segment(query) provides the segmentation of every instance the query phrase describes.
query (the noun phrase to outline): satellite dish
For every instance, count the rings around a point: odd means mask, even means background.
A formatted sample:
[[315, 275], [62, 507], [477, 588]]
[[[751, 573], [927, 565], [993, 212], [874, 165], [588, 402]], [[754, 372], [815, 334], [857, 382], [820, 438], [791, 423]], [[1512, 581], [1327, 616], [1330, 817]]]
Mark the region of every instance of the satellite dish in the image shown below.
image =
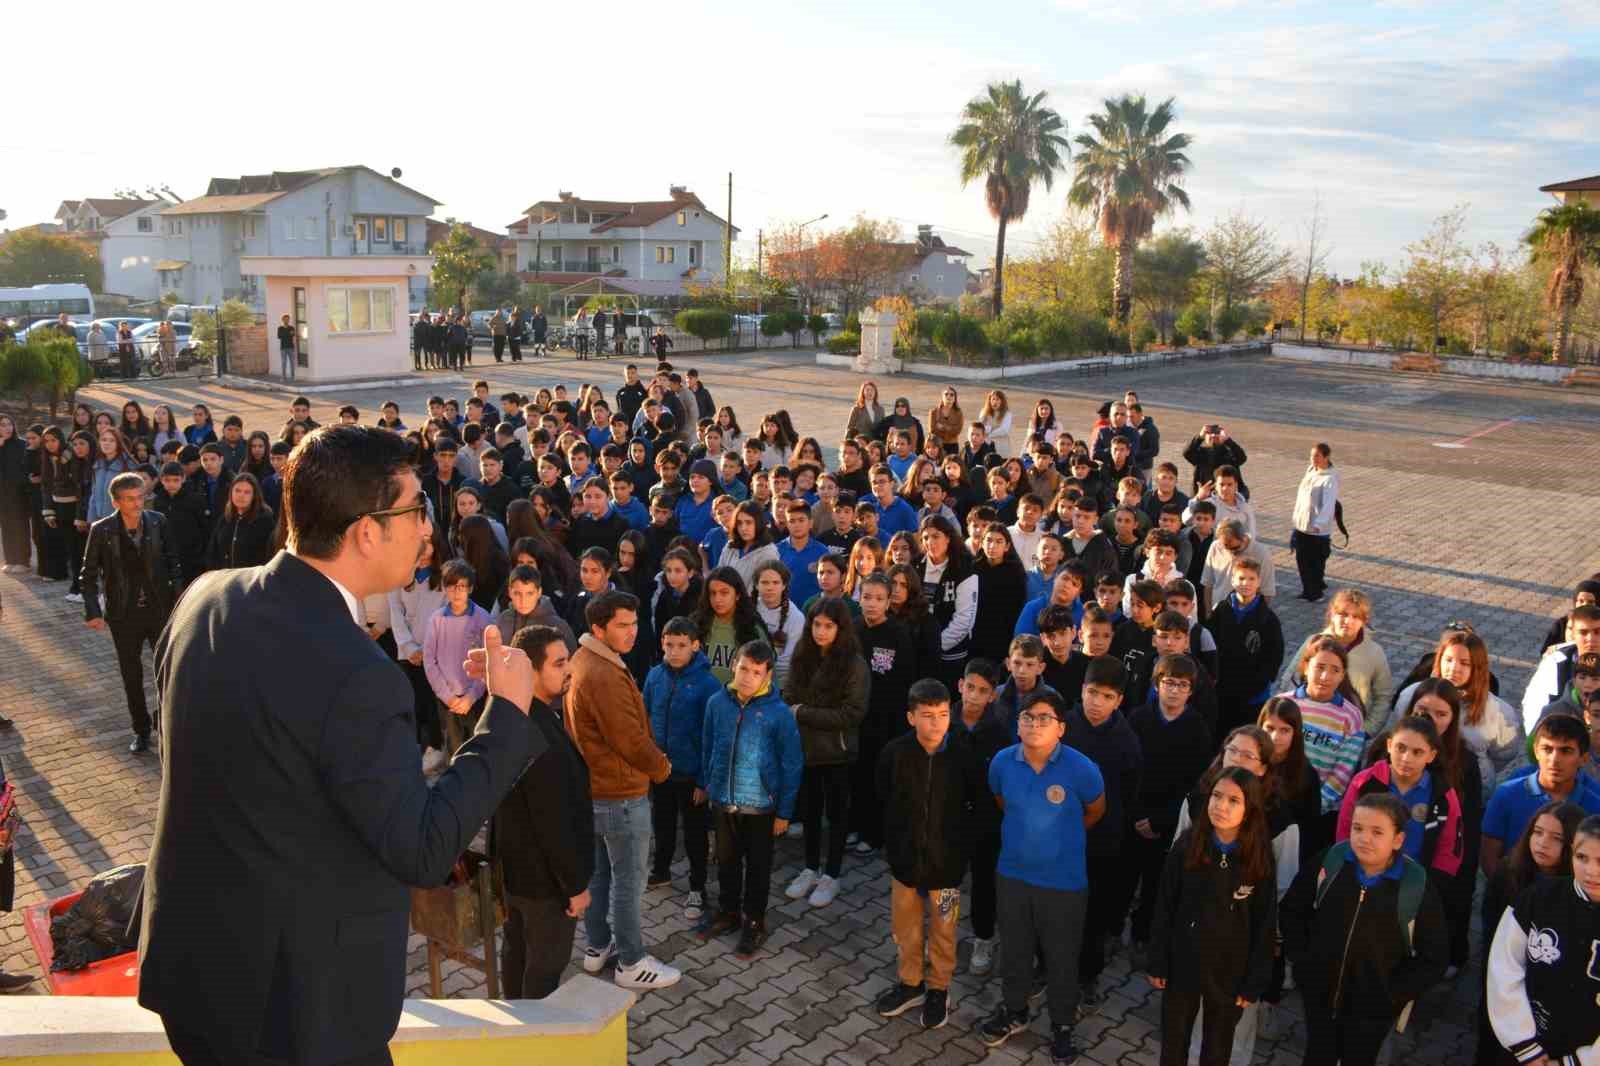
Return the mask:
[[390, 172], [393, 179], [398, 179], [403, 175], [400, 167], [393, 167]]

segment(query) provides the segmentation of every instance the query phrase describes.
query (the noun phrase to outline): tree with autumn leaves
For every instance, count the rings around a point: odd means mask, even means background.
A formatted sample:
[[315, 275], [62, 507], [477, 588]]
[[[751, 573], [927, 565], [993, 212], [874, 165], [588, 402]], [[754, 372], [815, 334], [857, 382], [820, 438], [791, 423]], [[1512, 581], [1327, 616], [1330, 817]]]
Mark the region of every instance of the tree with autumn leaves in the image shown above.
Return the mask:
[[848, 226], [820, 233], [799, 225], [780, 225], [768, 239], [767, 274], [787, 287], [802, 308], [830, 305], [847, 315], [868, 306], [879, 296], [897, 294], [899, 278], [918, 261], [912, 246], [903, 241], [895, 224], [858, 215]]

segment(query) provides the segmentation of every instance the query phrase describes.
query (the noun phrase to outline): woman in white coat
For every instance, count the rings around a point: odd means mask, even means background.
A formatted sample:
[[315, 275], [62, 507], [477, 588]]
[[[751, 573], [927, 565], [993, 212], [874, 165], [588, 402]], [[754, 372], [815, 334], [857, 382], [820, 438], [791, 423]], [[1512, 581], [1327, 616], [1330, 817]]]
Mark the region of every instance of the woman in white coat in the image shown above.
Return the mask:
[[996, 449], [1003, 458], [1017, 454], [1012, 445], [1013, 416], [1005, 393], [999, 389], [993, 389], [989, 393], [981, 410], [979, 418], [984, 427], [986, 438], [993, 443]]
[[1301, 598], [1313, 602], [1321, 600], [1326, 592], [1325, 569], [1330, 552], [1340, 486], [1339, 473], [1333, 469], [1330, 445], [1319, 442], [1311, 449], [1309, 465], [1299, 485], [1293, 513], [1293, 532], [1291, 541], [1302, 586]]

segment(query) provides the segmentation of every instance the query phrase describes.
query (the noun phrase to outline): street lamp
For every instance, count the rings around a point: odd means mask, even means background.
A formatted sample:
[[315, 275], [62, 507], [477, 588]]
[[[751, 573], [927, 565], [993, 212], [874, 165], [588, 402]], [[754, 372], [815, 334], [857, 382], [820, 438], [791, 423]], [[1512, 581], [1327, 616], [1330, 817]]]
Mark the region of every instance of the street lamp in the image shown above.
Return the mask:
[[[829, 213], [824, 213], [818, 217], [799, 224], [796, 231], [798, 235], [803, 235], [803, 230], [808, 226], [817, 222], [823, 221], [829, 217]], [[811, 306], [810, 293], [808, 288], [807, 295], [807, 301], [805, 313], [809, 319], [812, 310]]]

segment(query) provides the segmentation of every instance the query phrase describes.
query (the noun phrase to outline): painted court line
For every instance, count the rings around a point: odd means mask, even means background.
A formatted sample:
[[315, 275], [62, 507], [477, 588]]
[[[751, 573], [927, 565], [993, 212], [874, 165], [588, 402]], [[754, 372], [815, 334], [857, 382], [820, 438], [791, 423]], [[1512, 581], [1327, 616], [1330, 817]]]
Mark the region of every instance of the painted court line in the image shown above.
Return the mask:
[[1432, 446], [1447, 449], [1463, 449], [1471, 441], [1495, 432], [1508, 426], [1515, 424], [1534, 420], [1532, 416], [1517, 416], [1494, 424], [1453, 442], [1434, 442]]

